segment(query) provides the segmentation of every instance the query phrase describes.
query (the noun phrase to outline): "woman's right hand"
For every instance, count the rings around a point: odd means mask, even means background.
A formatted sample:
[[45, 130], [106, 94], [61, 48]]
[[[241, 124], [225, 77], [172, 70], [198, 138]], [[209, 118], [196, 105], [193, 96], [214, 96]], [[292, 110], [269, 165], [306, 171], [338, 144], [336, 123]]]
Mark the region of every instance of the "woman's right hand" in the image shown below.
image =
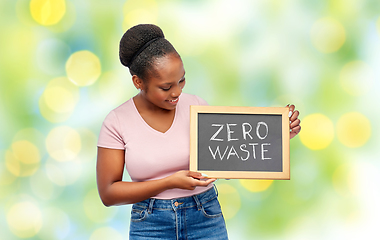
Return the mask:
[[179, 171], [168, 177], [166, 178], [168, 179], [170, 188], [177, 188], [189, 190], [194, 190], [196, 186], [201, 186], [205, 187], [207, 186], [216, 180], [216, 179], [204, 177], [201, 173], [192, 171], [182, 170], [183, 171]]

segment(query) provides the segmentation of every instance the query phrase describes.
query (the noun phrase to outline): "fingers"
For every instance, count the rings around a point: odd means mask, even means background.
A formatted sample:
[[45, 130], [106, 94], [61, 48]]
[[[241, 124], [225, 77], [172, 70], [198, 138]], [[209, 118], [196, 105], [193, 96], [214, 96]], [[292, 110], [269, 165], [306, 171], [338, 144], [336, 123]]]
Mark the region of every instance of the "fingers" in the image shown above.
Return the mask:
[[202, 174], [198, 172], [188, 171], [188, 176], [191, 177], [198, 179], [206, 178], [202, 175]]
[[291, 133], [295, 134], [295, 135], [299, 133], [301, 130], [301, 126], [297, 126], [297, 127], [291, 129]]
[[299, 116], [299, 112], [297, 109], [295, 112], [295, 107], [292, 103], [292, 105], [289, 104], [285, 107], [289, 107], [289, 117], [291, 121], [293, 121]]
[[[289, 112], [293, 113], [293, 112], [295, 108], [295, 107], [292, 103], [292, 105], [289, 104], [285, 107], [289, 107]], [[289, 118], [291, 116], [290, 114]]]
[[298, 126], [292, 129], [291, 130], [290, 135], [290, 139], [291, 139], [297, 135], [301, 130], [301, 126]]
[[293, 128], [294, 128], [300, 125], [300, 119], [297, 119], [290, 124], [290, 129], [293, 130]]
[[197, 182], [196, 181], [196, 186], [201, 186], [205, 187], [214, 182], [216, 179], [209, 178], [211, 179], [203, 180], [196, 180]]
[[190, 177], [194, 178], [196, 181], [196, 186], [207, 186], [211, 183], [215, 181], [217, 179], [212, 178], [208, 178], [202, 174], [203, 173], [189, 171], [188, 173]]
[[194, 190], [197, 186], [206, 187], [210, 184], [214, 182], [217, 179], [210, 179], [212, 178], [205, 180], [198, 179], [196, 178], [192, 178], [190, 185], [184, 186], [183, 189]]
[[286, 107], [289, 107], [289, 116], [288, 114], [289, 119], [291, 122], [292, 124], [296, 119], [297, 121], [297, 119], [299, 115], [299, 111], [297, 110], [295, 110], [295, 106], [293, 105], [288, 104]]
[[202, 173], [190, 171], [182, 170], [171, 176], [174, 176], [174, 188], [178, 188], [182, 189], [193, 190], [198, 186], [202, 186], [205, 187], [207, 186], [216, 180], [217, 179], [209, 178], [205, 177]]
[[299, 115], [299, 111], [297, 110], [293, 112], [290, 118], [290, 121], [293, 122], [297, 119]]
[[197, 186], [206, 187], [210, 184], [214, 182], [215, 182], [216, 179], [214, 178], [209, 178], [205, 177], [202, 173], [198, 172], [194, 172], [190, 171], [188, 173], [190, 177], [192, 177], [194, 180], [194, 189]]
[[295, 106], [293, 105], [288, 104], [287, 107], [289, 107], [289, 116], [290, 126], [289, 124], [290, 132], [290, 139], [296, 136], [301, 130], [300, 122], [301, 122], [299, 118], [298, 120], [299, 115], [299, 111], [297, 110], [295, 110]]

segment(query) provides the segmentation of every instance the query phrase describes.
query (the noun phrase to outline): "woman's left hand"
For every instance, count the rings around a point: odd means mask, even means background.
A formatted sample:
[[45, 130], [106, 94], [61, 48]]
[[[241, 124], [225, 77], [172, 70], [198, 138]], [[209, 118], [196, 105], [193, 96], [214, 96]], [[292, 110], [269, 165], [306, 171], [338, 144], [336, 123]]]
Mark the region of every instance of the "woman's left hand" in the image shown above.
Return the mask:
[[290, 129], [290, 139], [291, 139], [297, 135], [301, 130], [300, 121], [300, 119], [298, 119], [299, 113], [299, 111], [297, 110], [295, 110], [295, 106], [293, 105], [287, 105], [288, 108], [289, 106], [289, 111]]

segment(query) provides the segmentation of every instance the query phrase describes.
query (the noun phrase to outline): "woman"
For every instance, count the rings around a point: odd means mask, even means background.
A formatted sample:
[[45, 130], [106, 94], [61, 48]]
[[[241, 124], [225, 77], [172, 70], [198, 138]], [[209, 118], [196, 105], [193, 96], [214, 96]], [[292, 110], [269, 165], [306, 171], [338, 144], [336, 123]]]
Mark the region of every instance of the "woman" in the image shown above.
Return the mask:
[[[97, 181], [100, 197], [106, 206], [126, 204], [133, 204], [132, 209], [130, 231], [130, 239], [228, 239], [224, 220], [213, 184], [214, 179], [206, 179], [201, 173], [188, 171], [189, 159], [189, 105], [207, 105], [204, 100], [194, 95], [182, 93], [185, 82], [185, 72], [181, 58], [174, 48], [164, 37], [162, 30], [154, 25], [145, 24], [132, 27], [124, 34], [120, 42], [120, 59], [122, 64], [129, 68], [134, 86], [141, 92], [109, 113], [102, 126], [98, 142]], [[298, 112], [290, 105], [292, 138], [300, 131]], [[133, 182], [122, 181], [124, 164]]]

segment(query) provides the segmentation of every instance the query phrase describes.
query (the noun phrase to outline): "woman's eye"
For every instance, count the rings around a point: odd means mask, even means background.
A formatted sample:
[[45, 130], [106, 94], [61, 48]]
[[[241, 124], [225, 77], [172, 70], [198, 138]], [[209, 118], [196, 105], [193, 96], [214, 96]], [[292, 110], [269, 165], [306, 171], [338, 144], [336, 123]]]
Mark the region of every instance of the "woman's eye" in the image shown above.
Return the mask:
[[[169, 91], [171, 88], [171, 86], [167, 88], [161, 87], [160, 88], [164, 91]], [[183, 79], [179, 81], [179, 84], [184, 84], [185, 83], [185, 79]]]

